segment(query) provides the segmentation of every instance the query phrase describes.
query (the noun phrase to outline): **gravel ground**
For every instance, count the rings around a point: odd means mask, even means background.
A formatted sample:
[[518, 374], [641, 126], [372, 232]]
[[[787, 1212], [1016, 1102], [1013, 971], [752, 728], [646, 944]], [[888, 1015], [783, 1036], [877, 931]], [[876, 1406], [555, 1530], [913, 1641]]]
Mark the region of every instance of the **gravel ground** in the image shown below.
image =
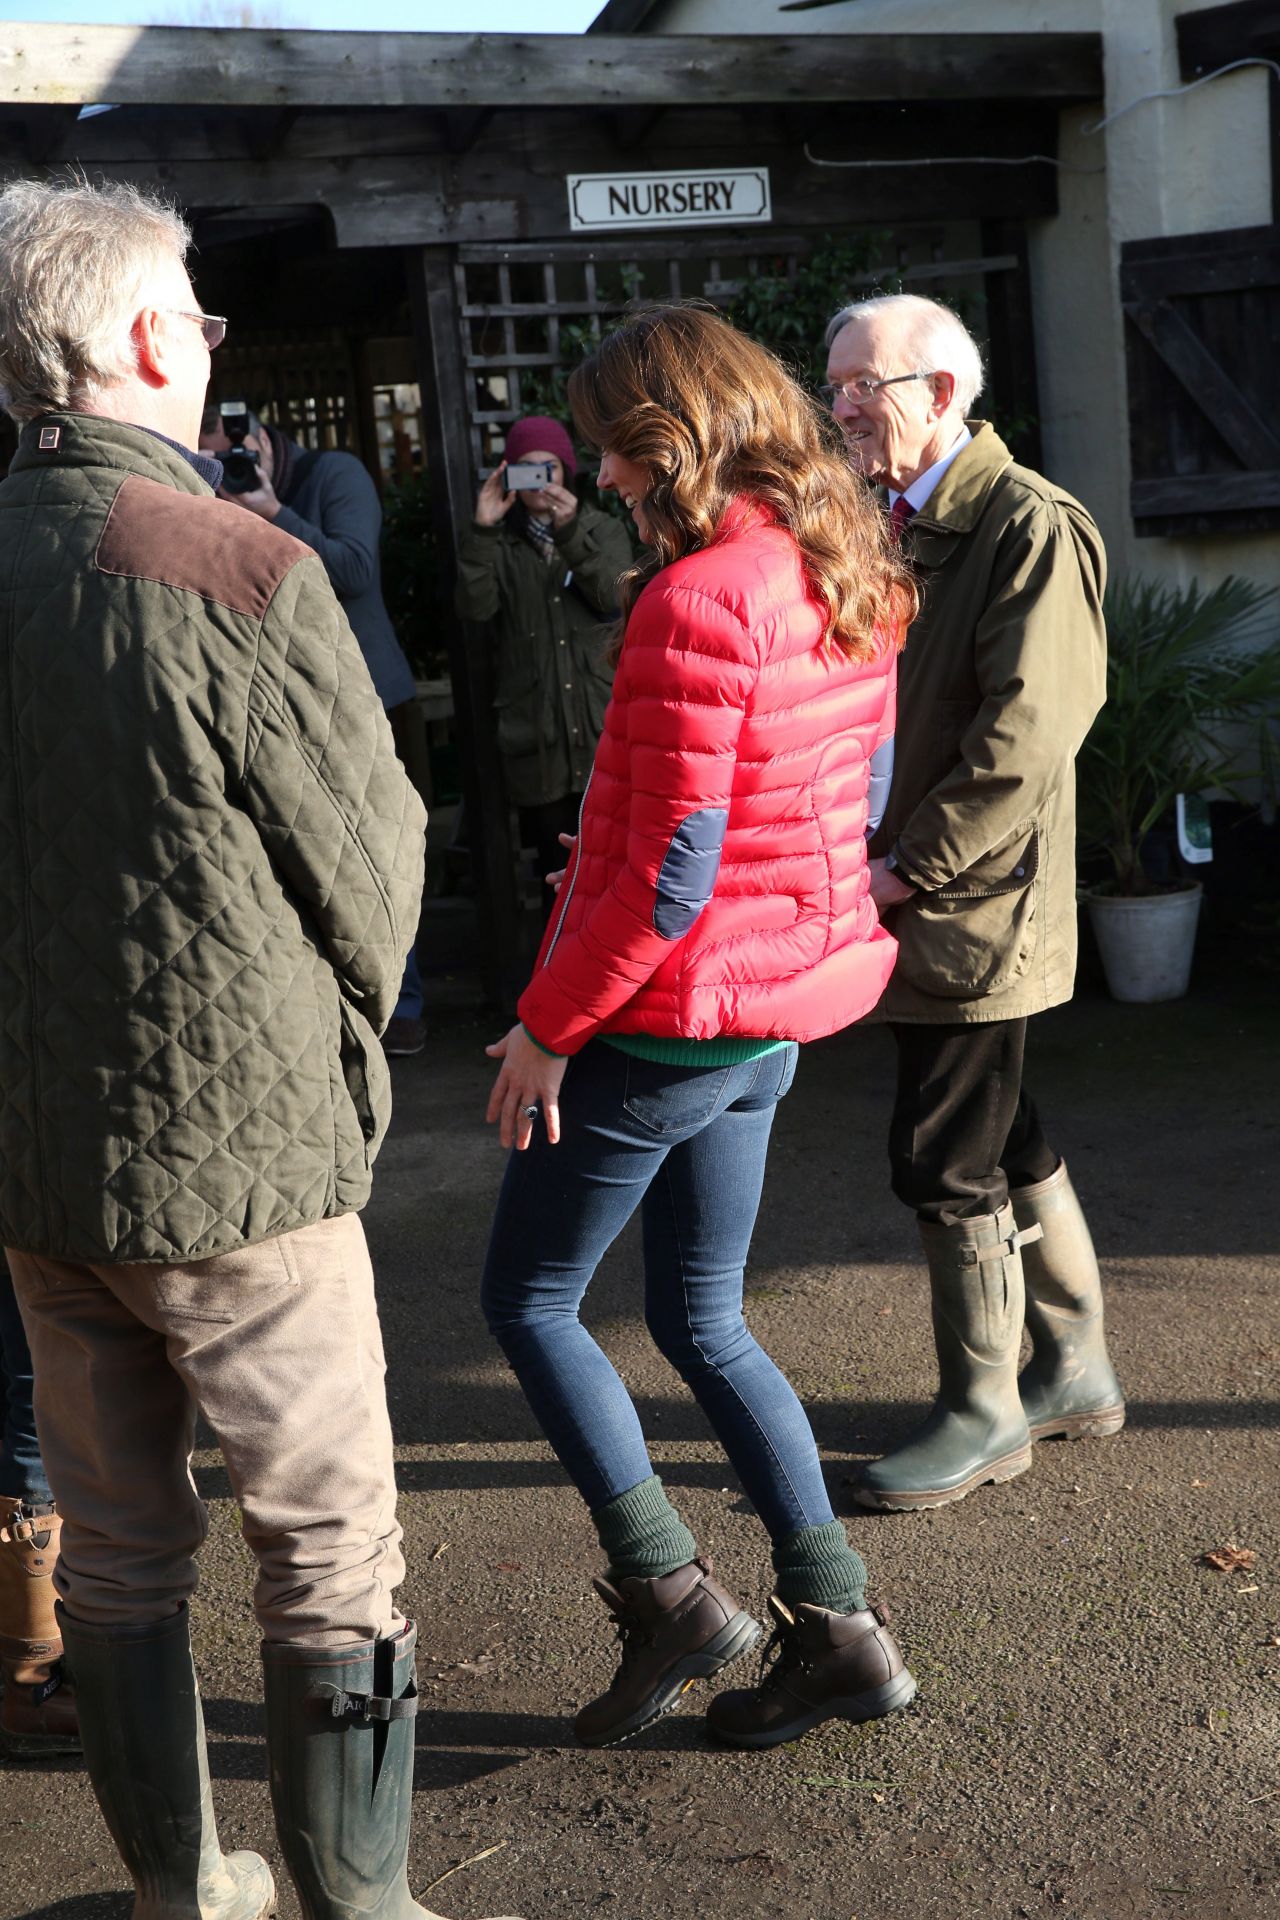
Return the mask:
[[[810, 1406], [835, 1498], [890, 1610], [921, 1689], [912, 1709], [867, 1729], [832, 1726], [763, 1757], [713, 1751], [701, 1731], [700, 1698], [621, 1749], [589, 1754], [573, 1746], [568, 1715], [608, 1679], [612, 1641], [588, 1577], [598, 1561], [584, 1516], [484, 1334], [475, 1305], [476, 1278], [502, 1157], [480, 1121], [490, 1071], [479, 1048], [495, 1029], [440, 984], [429, 1052], [396, 1065], [397, 1115], [366, 1221], [381, 1279], [409, 1573], [401, 1600], [420, 1623], [422, 1694], [411, 1885], [455, 1920], [503, 1913], [552, 1920], [598, 1912], [629, 1920], [696, 1910], [711, 1920], [972, 1920], [974, 1916], [1228, 1920], [1280, 1912], [1280, 1460], [1280, 1261], [1276, 1254], [1278, 976], [1240, 977], [1234, 953], [1209, 950], [1190, 1000], [1160, 1008], [1117, 1007], [1088, 981], [1074, 1004], [1034, 1022], [1028, 1077], [1090, 1213], [1108, 1288], [1111, 1348], [1130, 1400], [1126, 1430], [1111, 1441], [1040, 1444], [1028, 1475], [934, 1514], [863, 1516], [848, 1492], [857, 1463], [905, 1434], [932, 1391], [926, 1288], [911, 1221], [887, 1192], [883, 1139], [892, 1078], [886, 1037], [859, 1031], [809, 1049], [778, 1121], [750, 1277], [750, 1321]], [[690, 1398], [649, 1347], [638, 1319], [639, 1249], [628, 1233], [600, 1272], [588, 1315], [639, 1400], [658, 1469], [727, 1583], [759, 1612], [768, 1591], [764, 1539]], [[195, 1461], [213, 1521], [193, 1615], [224, 1844], [254, 1844], [273, 1858], [247, 1557], [216, 1449]], [[79, 1767], [0, 1771], [0, 1916], [108, 1920], [130, 1912], [122, 1874]], [[1200, 1556], [1231, 1542], [1257, 1555], [1251, 1570], [1222, 1574]], [[294, 1895], [282, 1888], [281, 1920], [298, 1920]]]

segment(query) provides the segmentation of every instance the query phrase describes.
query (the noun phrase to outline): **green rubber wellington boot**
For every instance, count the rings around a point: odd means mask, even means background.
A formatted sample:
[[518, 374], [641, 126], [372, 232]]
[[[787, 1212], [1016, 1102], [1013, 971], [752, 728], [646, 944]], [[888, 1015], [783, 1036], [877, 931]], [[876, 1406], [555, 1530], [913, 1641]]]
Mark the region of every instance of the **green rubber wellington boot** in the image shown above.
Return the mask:
[[262, 1920], [276, 1911], [275, 1887], [265, 1860], [251, 1851], [223, 1854], [216, 1831], [199, 1694], [192, 1661], [186, 1608], [156, 1625], [101, 1628], [77, 1621], [59, 1604], [58, 1613], [67, 1661], [74, 1675], [84, 1758], [100, 1809], [137, 1891], [132, 1920]]
[[1018, 1228], [1041, 1227], [1043, 1237], [1025, 1253], [1026, 1325], [1034, 1351], [1017, 1382], [1032, 1441], [1056, 1435], [1074, 1439], [1109, 1435], [1121, 1430], [1125, 1417], [1123, 1394], [1108, 1355], [1104, 1333], [1102, 1292], [1096, 1255], [1081, 1207], [1063, 1161], [1046, 1181], [1010, 1193]]
[[862, 1506], [893, 1511], [931, 1508], [957, 1501], [983, 1483], [1007, 1480], [1026, 1470], [1031, 1461], [1030, 1436], [1017, 1389], [1017, 1365], [1025, 1310], [1021, 1247], [1040, 1235], [1039, 1227], [1017, 1232], [1009, 1204], [999, 1212], [947, 1226], [919, 1223], [930, 1274], [934, 1330], [939, 1372], [939, 1394], [926, 1420], [901, 1448], [869, 1466], [853, 1492]]
[[407, 1865], [411, 1818], [417, 1694], [414, 1667], [416, 1628], [409, 1622], [396, 1637], [334, 1649], [267, 1643], [262, 1646], [271, 1795], [281, 1849], [297, 1890], [303, 1920], [442, 1920], [416, 1902], [409, 1887]]

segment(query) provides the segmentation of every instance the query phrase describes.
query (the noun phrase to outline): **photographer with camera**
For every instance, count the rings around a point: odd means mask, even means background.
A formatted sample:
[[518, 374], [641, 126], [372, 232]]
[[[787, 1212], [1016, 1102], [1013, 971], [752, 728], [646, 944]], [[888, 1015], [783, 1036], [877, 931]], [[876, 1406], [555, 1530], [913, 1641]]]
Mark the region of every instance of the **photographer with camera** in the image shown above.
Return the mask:
[[576, 832], [578, 813], [613, 682], [601, 622], [616, 613], [618, 580], [633, 560], [630, 542], [622, 525], [607, 513], [581, 502], [568, 484], [577, 468], [569, 432], [550, 416], [527, 416], [514, 423], [506, 438], [503, 461], [479, 491], [473, 526], [460, 549], [456, 609], [466, 621], [494, 623], [497, 733], [509, 798], [518, 811], [522, 843], [535, 849], [546, 914], [556, 898], [544, 876], [565, 863], [559, 835]]
[[[375, 484], [360, 460], [348, 452], [308, 450], [261, 420], [241, 400], [205, 408], [199, 446], [220, 458], [224, 472], [220, 496], [272, 523], [310, 547], [319, 557], [355, 635], [392, 728], [402, 761], [405, 757], [405, 710], [415, 697], [415, 681], [382, 599], [379, 564], [382, 512]], [[425, 1045], [422, 985], [415, 952], [410, 950], [395, 1012], [383, 1037], [384, 1052], [395, 1057], [420, 1053]]]

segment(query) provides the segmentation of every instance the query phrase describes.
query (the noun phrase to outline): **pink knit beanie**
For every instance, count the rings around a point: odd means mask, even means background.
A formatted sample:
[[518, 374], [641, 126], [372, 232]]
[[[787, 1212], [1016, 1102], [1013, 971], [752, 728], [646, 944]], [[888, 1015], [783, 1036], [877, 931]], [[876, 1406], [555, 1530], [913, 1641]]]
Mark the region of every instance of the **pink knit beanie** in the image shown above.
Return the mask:
[[528, 452], [543, 451], [553, 455], [561, 461], [568, 477], [576, 473], [576, 458], [570, 436], [563, 425], [548, 416], [526, 416], [514, 422], [507, 434], [504, 449], [505, 459], [509, 462], [521, 461]]

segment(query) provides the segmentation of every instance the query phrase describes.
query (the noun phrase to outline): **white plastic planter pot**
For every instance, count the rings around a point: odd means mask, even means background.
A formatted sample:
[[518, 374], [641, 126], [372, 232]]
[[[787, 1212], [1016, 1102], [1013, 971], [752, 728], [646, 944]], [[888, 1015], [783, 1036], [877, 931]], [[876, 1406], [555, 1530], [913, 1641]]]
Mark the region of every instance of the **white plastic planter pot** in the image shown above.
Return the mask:
[[1174, 892], [1135, 897], [1090, 894], [1085, 895], [1109, 990], [1115, 999], [1126, 1002], [1156, 1002], [1182, 997], [1188, 989], [1194, 945], [1203, 889], [1197, 884]]

